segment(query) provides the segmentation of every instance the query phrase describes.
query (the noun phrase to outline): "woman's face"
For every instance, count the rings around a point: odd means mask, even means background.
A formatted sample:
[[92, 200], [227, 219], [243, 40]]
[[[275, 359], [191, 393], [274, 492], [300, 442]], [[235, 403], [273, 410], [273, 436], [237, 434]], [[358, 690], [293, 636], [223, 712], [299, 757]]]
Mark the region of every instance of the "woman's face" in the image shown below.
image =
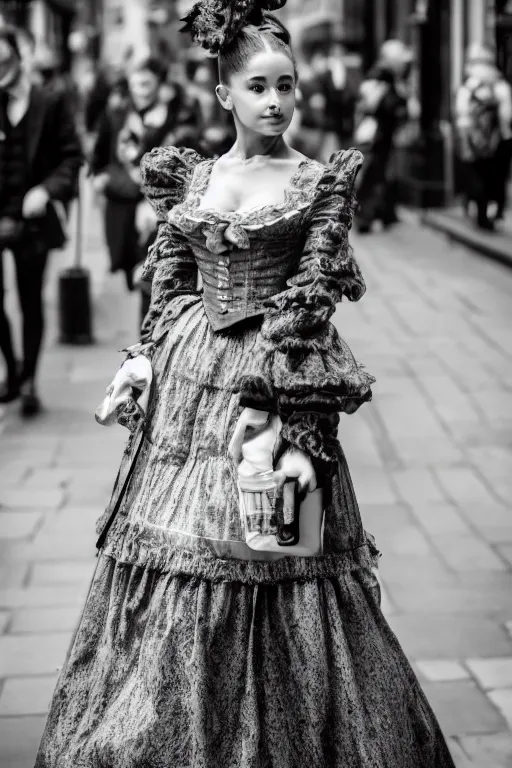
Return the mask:
[[150, 70], [140, 70], [132, 73], [129, 78], [129, 88], [131, 97], [136, 108], [140, 110], [148, 108], [156, 101], [159, 92], [160, 82], [157, 76]]
[[233, 103], [233, 112], [243, 126], [253, 131], [266, 136], [281, 136], [288, 128], [293, 116], [295, 105], [295, 92], [296, 84], [293, 64], [287, 55], [281, 52], [268, 50], [252, 55], [243, 71], [232, 74], [226, 86]]

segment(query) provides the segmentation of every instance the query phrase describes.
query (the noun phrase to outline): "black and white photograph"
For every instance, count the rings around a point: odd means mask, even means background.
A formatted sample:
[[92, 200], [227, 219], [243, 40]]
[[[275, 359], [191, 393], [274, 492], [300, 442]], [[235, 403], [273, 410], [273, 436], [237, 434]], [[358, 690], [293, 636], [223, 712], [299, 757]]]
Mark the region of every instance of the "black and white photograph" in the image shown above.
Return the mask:
[[508, 0], [0, 0], [0, 768], [512, 768], [512, 3]]

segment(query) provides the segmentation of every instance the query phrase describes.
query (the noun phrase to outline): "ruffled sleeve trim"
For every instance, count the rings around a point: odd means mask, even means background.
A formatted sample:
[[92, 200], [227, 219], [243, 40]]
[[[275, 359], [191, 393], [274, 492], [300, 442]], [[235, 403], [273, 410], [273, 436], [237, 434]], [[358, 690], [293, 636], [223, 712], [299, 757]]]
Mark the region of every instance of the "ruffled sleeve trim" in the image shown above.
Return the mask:
[[194, 169], [204, 158], [194, 150], [182, 147], [167, 146], [169, 147], [156, 147], [142, 157], [141, 163], [142, 191], [155, 210], [160, 220], [164, 221], [172, 207], [179, 203], [186, 194]]
[[351, 301], [359, 300], [365, 292], [365, 284], [349, 243], [348, 236], [356, 206], [355, 181], [363, 160], [361, 153], [355, 149], [334, 154], [318, 182], [314, 199], [305, 217], [305, 240], [296, 274], [287, 281], [288, 289], [266, 301], [267, 309], [250, 369], [246, 370], [238, 383], [244, 405], [277, 410], [283, 421], [283, 437], [322, 461], [333, 461], [335, 454], [335, 415], [340, 412], [353, 413], [372, 397], [371, 387], [375, 380], [354, 357], [350, 349], [329, 321], [343, 295]]
[[356, 208], [355, 181], [363, 160], [362, 154], [356, 149], [334, 153], [317, 185], [315, 198], [305, 219], [305, 225], [308, 231], [298, 271], [287, 283], [287, 289], [266, 301], [268, 312], [263, 331], [265, 337], [289, 349], [307, 344], [307, 337], [320, 331], [335, 311], [335, 306], [344, 296], [351, 301], [357, 301], [364, 295], [366, 288], [361, 272], [353, 257], [348, 235]]

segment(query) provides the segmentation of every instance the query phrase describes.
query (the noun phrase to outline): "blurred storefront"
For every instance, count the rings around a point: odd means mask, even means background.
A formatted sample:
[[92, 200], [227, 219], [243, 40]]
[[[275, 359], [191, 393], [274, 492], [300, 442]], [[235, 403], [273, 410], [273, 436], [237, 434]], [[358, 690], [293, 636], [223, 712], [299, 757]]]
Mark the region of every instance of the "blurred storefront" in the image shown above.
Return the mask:
[[454, 95], [464, 76], [464, 61], [466, 50], [471, 43], [484, 43], [495, 49], [499, 67], [512, 83], [512, 0], [362, 0], [345, 0], [346, 6], [363, 21], [364, 32], [360, 44], [363, 65], [366, 70], [376, 61], [381, 44], [387, 39], [397, 38], [414, 48], [416, 64], [415, 80], [421, 111], [418, 139], [413, 146], [400, 150], [399, 164], [403, 197], [428, 207], [450, 204], [457, 191], [457, 175], [453, 147], [452, 112]]

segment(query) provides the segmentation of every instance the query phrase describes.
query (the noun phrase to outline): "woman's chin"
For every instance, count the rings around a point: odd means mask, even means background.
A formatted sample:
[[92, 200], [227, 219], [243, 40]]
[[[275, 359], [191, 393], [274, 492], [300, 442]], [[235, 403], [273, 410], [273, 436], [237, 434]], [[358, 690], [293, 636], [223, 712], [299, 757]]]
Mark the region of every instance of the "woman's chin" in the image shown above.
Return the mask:
[[262, 130], [260, 130], [261, 135], [266, 136], [276, 136], [283, 135], [286, 131], [288, 127], [287, 123], [283, 121], [278, 123], [270, 123], [270, 121], [268, 125], [263, 126]]

